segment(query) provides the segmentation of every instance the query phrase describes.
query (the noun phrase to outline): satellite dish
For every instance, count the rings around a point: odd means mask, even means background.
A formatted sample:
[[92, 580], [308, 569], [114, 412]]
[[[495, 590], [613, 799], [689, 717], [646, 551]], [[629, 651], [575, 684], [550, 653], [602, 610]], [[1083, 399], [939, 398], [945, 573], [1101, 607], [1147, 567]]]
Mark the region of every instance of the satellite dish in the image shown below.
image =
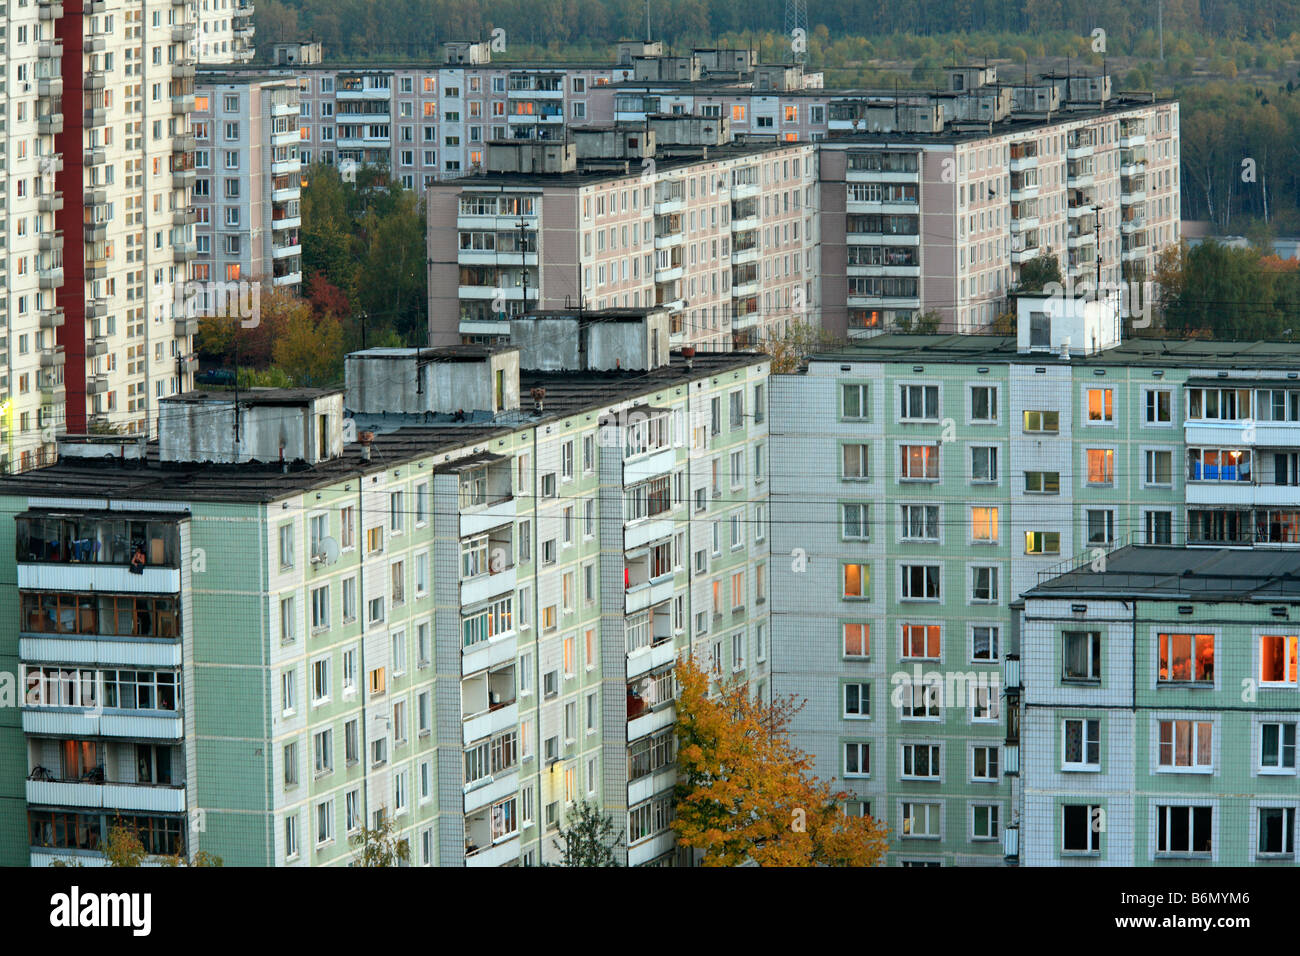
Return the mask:
[[340, 547], [338, 541], [332, 537], [325, 537], [321, 543], [321, 550], [324, 561], [327, 565], [331, 565], [337, 562], [340, 556]]

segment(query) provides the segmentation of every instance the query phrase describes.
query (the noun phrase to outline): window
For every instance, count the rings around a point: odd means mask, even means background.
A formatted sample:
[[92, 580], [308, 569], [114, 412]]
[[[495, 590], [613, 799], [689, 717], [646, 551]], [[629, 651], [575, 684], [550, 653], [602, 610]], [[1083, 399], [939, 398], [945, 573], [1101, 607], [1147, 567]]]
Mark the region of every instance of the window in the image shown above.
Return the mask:
[[870, 624], [863, 622], [847, 622], [842, 625], [843, 635], [843, 656], [851, 658], [866, 658], [870, 656]]
[[345, 697], [355, 692], [356, 686], [358, 652], [355, 647], [344, 650], [342, 658], [342, 680], [343, 692]]
[[1027, 433], [1057, 433], [1059, 429], [1059, 411], [1027, 410], [1023, 414], [1023, 431]]
[[328, 701], [330, 695], [331, 680], [330, 669], [330, 662], [328, 658], [323, 658], [313, 662], [312, 670], [313, 704]]
[[1281, 772], [1294, 773], [1296, 768], [1296, 723], [1287, 723], [1268, 722], [1260, 724], [1260, 769], [1264, 772]]
[[1086, 463], [1087, 483], [1091, 485], [1112, 485], [1114, 481], [1114, 449], [1086, 449]]
[[939, 416], [939, 403], [938, 386], [902, 385], [900, 389], [900, 421], [937, 421]]
[[972, 779], [979, 781], [997, 781], [999, 776], [999, 749], [995, 746], [974, 746], [972, 750]]
[[285, 859], [291, 859], [296, 858], [299, 852], [298, 843], [298, 817], [295, 815], [284, 818], [284, 833]]
[[870, 478], [869, 463], [869, 444], [843, 444], [842, 449], [842, 478], [854, 480], [865, 480]]
[[843, 597], [847, 599], [869, 599], [869, 565], [863, 564], [853, 564], [845, 563], [843, 567]]
[[971, 417], [972, 423], [983, 424], [994, 423], [998, 420], [997, 388], [992, 386], [974, 386], [970, 388], [971, 398]]
[[901, 596], [903, 600], [919, 600], [936, 601], [940, 599], [940, 567], [935, 565], [904, 565], [900, 566]]
[[941, 836], [940, 826], [942, 805], [937, 803], [925, 803], [903, 802], [901, 806], [901, 833], [903, 837], [922, 838], [937, 838]]
[[359, 720], [355, 718], [346, 722], [344, 726], [345, 736], [345, 761], [349, 767], [359, 762]]
[[1060, 532], [1026, 531], [1026, 538], [1025, 553], [1030, 555], [1037, 554], [1060, 554]]
[[1214, 636], [1209, 634], [1162, 634], [1158, 634], [1158, 683], [1191, 682], [1214, 682]]
[[279, 527], [279, 557], [281, 569], [293, 568], [294, 563], [294, 527], [290, 523]]
[[999, 599], [998, 576], [998, 567], [973, 567], [972, 572], [972, 586], [971, 597], [972, 601], [983, 603], [996, 603]]
[[1088, 509], [1086, 513], [1087, 531], [1087, 544], [1092, 545], [1108, 545], [1115, 543], [1115, 515], [1113, 511], [1108, 509]]
[[295, 786], [299, 783], [298, 751], [296, 742], [292, 742], [285, 745], [283, 749], [283, 762], [284, 784], [286, 788]]
[[1059, 494], [1060, 488], [1060, 477], [1059, 472], [1025, 472], [1025, 492], [1033, 494]]
[[977, 506], [971, 509], [971, 532], [972, 540], [977, 543], [998, 543], [998, 507]]
[[318, 845], [327, 843], [333, 839], [334, 833], [333, 804], [332, 800], [326, 800], [316, 805], [316, 841]]
[[939, 541], [939, 509], [937, 505], [900, 505], [901, 522], [900, 535], [903, 541]]
[[941, 775], [941, 749], [939, 745], [925, 744], [903, 744], [902, 749], [902, 779], [939, 779]]
[[296, 707], [296, 672], [291, 668], [284, 671], [281, 676], [282, 684], [282, 710], [286, 716], [292, 714]]
[[[847, 503], [841, 505], [842, 513], [842, 538], [848, 540], [868, 540], [870, 535], [869, 528], [869, 505], [858, 503]], [[762, 536], [756, 532], [756, 540], [762, 540]]]
[[1258, 855], [1264, 855], [1292, 857], [1294, 853], [1295, 812], [1294, 807], [1278, 808], [1260, 807], [1258, 811]]
[[1166, 769], [1211, 769], [1213, 761], [1213, 725], [1211, 721], [1167, 720], [1159, 722], [1159, 748], [1158, 767]]
[[1062, 635], [1062, 680], [1067, 681], [1076, 681], [1097, 682], [1101, 681], [1101, 666], [1102, 636], [1100, 632], [1065, 631]]
[[869, 419], [869, 384], [847, 384], [841, 386], [842, 414], [844, 419]]
[[1145, 392], [1145, 420], [1147, 424], [1171, 424], [1171, 391], [1152, 389]]
[[975, 446], [971, 448], [972, 473], [972, 482], [996, 483], [998, 479], [998, 447]]
[[1145, 462], [1144, 481], [1147, 486], [1168, 486], [1172, 484], [1172, 452], [1167, 450], [1146, 450], [1145, 455]]
[[1260, 654], [1260, 682], [1265, 684], [1297, 685], [1297, 645], [1300, 640], [1296, 635], [1264, 635], [1259, 638]]
[[904, 480], [917, 481], [938, 481], [938, 469], [939, 445], [902, 445], [900, 449], [901, 455], [900, 478]]
[[1100, 721], [1096, 719], [1065, 719], [1063, 723], [1063, 769], [1072, 770], [1100, 770]]
[[1172, 513], [1167, 511], [1146, 511], [1144, 516], [1146, 539], [1146, 544], [1172, 544]]
[[285, 644], [294, 642], [296, 634], [296, 615], [294, 597], [281, 598], [280, 608], [281, 642]]
[[902, 629], [902, 659], [939, 660], [941, 655], [941, 633], [939, 625], [903, 624]]
[[315, 734], [313, 738], [313, 747], [315, 767], [315, 774], [319, 776], [331, 772], [333, 768], [333, 743], [332, 730], [326, 729]]
[[1101, 833], [1103, 828], [1104, 810], [1098, 805], [1067, 805], [1062, 807], [1062, 852], [1066, 854], [1095, 854], [1100, 852]]
[[850, 742], [844, 744], [844, 773], [846, 777], [854, 777], [861, 778], [870, 776], [870, 744], [866, 742]]
[[986, 840], [997, 840], [999, 836], [999, 823], [1000, 809], [999, 805], [973, 805], [972, 810], [972, 839], [981, 841]]
[[1087, 392], [1087, 414], [1089, 423], [1106, 423], [1113, 422], [1113, 390], [1109, 388], [1089, 388]]
[[870, 683], [849, 683], [843, 685], [843, 717], [849, 719], [870, 717]]
[[1187, 419], [1194, 420], [1238, 421], [1250, 418], [1251, 412], [1251, 393], [1249, 389], [1189, 388], [1187, 392]]
[[1163, 855], [1208, 855], [1212, 853], [1212, 808], [1207, 806], [1157, 806], [1155, 810], [1157, 834], [1156, 853]]

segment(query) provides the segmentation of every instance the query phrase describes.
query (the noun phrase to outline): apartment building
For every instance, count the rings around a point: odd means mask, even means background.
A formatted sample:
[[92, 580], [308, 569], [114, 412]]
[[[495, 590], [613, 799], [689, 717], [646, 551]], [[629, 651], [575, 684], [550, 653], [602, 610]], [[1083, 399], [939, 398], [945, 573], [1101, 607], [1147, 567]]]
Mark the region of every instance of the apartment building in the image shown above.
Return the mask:
[[150, 853], [213, 851], [229, 865], [346, 865], [359, 827], [391, 818], [419, 866], [535, 865], [556, 859], [553, 840], [571, 805], [595, 800], [625, 832], [628, 863], [673, 863], [673, 662], [686, 653], [767, 693], [766, 359], [753, 354], [669, 355], [666, 313], [642, 310], [517, 318], [518, 345], [415, 350], [374, 349], [348, 356], [348, 389], [263, 390], [239, 394], [191, 392], [165, 400], [158, 443], [116, 436], [65, 438], [59, 463], [5, 481], [19, 585], [7, 600], [20, 625], [1, 652], [23, 673], [24, 706], [0, 716], [9, 752], [25, 755], [25, 785], [4, 788], [4, 860], [41, 865], [62, 857], [93, 863], [107, 827], [119, 813], [143, 833]]
[[36, 3], [8, 7], [5, 47], [6, 73], [2, 97], [5, 122], [4, 155], [0, 160], [0, 179], [3, 183], [0, 208], [5, 245], [0, 252], [0, 314], [5, 326], [0, 345], [0, 441], [0, 470], [6, 471], [44, 461], [52, 446], [52, 429], [64, 421], [63, 354], [56, 339], [64, 319], [56, 298], [64, 279], [62, 234], [56, 231], [56, 216], [62, 200], [54, 182], [64, 162], [55, 142], [64, 125], [61, 101], [63, 86], [55, 29], [64, 13], [61, 3]]
[[205, 64], [222, 63], [247, 63], [255, 55], [254, 32], [254, 3], [250, 0], [197, 0], [198, 12], [198, 28], [195, 33], [194, 43], [197, 62]]
[[[41, 380], [54, 411], [41, 417], [54, 424], [41, 443], [50, 450], [55, 430], [110, 427], [132, 432], [145, 431], [156, 418], [155, 400], [183, 390], [193, 369], [191, 323], [173, 320], [176, 286], [183, 281], [194, 246], [187, 212], [192, 178], [188, 114], [193, 108], [193, 6], [159, 2], [133, 6], [98, 1], [79, 6], [51, 4], [37, 56], [46, 62], [42, 122], [54, 137], [52, 185], [41, 200], [48, 289], [52, 290], [44, 327], [16, 335], [40, 341]], [[18, 432], [39, 433], [38, 422], [19, 411]], [[23, 452], [13, 467], [32, 467], [42, 459], [33, 452]]]
[[[213, 283], [211, 299], [218, 299], [227, 282], [254, 281], [296, 292], [301, 288], [302, 264], [299, 236], [302, 172], [300, 156], [299, 95], [297, 83], [289, 79], [268, 79], [203, 71], [198, 74], [195, 111], [192, 121], [195, 152], [194, 214], [196, 255], [190, 278]], [[215, 300], [205, 305], [219, 309], [225, 304]]]
[[665, 307], [671, 315], [671, 345], [713, 350], [745, 348], [795, 319], [816, 321], [817, 251], [816, 156], [808, 144], [748, 146], [730, 143], [725, 121], [687, 117], [660, 117], [640, 127], [622, 124], [571, 131], [572, 144], [492, 143], [488, 149], [488, 173], [432, 186], [427, 194], [431, 341], [490, 341], [509, 332], [509, 316], [531, 309]]
[[1020, 654], [1024, 681], [1019, 735], [1023, 791], [1020, 825], [1020, 859], [1028, 866], [1295, 866], [1297, 807], [1295, 739], [1300, 713], [1297, 691], [1296, 579], [1300, 557], [1294, 550], [1132, 546], [1111, 552], [1103, 565], [1089, 560], [1044, 579], [1025, 594]]
[[13, 273], [3, 296], [7, 324], [1, 406], [4, 410], [4, 468], [19, 471], [51, 460], [56, 431], [94, 426], [140, 431], [149, 427], [152, 400], [181, 390], [192, 367], [190, 325], [172, 321], [174, 290], [193, 249], [187, 220], [190, 155], [185, 152], [188, 111], [193, 108], [192, 6], [160, 2], [130, 7], [106, 1], [78, 5], [42, 2], [12, 10], [7, 62], [14, 73], [7, 83], [7, 183], [5, 268]]
[[[792, 555], [775, 566], [777, 693], [797, 693], [811, 699], [795, 730], [823, 776], [834, 777], [891, 829], [890, 862], [953, 865], [1002, 862], [1019, 834], [1008, 834], [1019, 805], [1018, 776], [1034, 755], [1015, 745], [1017, 668], [1037, 666], [1018, 644], [1014, 603], [1063, 562], [1104, 562], [1114, 549], [1133, 542], [1184, 547], [1287, 549], [1300, 541], [1295, 492], [1300, 363], [1286, 344], [1141, 340], [1119, 343], [1117, 314], [1102, 304], [1023, 299], [1017, 337], [884, 334], [813, 360], [807, 374], [773, 381], [773, 430], [784, 437], [773, 448], [774, 554]], [[919, 705], [910, 696], [933, 672], [943, 691]], [[926, 774], [917, 774], [917, 745], [926, 748]], [[821, 476], [825, 491], [809, 492], [809, 475]], [[997, 704], [977, 689], [997, 683]]]

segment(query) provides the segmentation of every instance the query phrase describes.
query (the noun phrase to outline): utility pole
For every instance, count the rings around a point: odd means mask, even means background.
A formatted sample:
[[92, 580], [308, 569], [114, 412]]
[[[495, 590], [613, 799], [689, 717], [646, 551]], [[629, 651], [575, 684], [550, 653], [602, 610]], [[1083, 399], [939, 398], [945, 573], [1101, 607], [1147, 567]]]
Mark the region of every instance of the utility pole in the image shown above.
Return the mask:
[[652, 42], [650, 8], [650, 0], [646, 0], [646, 42], [648, 43]]
[[1101, 231], [1101, 217], [1102, 211], [1099, 203], [1094, 209], [1094, 229], [1096, 248], [1096, 301], [1101, 302], [1102, 276], [1102, 266], [1103, 262], [1100, 239]]
[[361, 335], [361, 349], [364, 351], [367, 347], [367, 327], [368, 313], [363, 310], [358, 313]]

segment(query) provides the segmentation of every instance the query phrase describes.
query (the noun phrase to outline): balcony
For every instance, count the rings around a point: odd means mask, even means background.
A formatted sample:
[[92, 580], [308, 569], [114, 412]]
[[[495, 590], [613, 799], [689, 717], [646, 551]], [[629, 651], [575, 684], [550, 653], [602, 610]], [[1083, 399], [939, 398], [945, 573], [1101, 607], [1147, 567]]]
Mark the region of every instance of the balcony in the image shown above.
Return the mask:
[[61, 251], [64, 247], [64, 237], [61, 231], [58, 230], [40, 234], [38, 238], [38, 247], [40, 251], [45, 252]]
[[83, 110], [83, 122], [86, 127], [100, 127], [105, 125], [107, 121], [107, 110], [102, 107], [89, 107]]
[[95, 783], [88, 780], [64, 780], [29, 777], [26, 783], [26, 800], [29, 805], [162, 813], [184, 813], [186, 801], [184, 784], [171, 785], [110, 782]]
[[64, 9], [61, 0], [38, 0], [39, 19], [44, 20], [53, 20], [60, 19], [64, 13]]
[[196, 23], [184, 23], [171, 26], [171, 38], [172, 42], [188, 42], [194, 40], [196, 33]]
[[186, 189], [194, 186], [196, 179], [196, 170], [192, 169], [177, 169], [172, 171], [172, 185], [174, 189]]
[[38, 79], [37, 84], [38, 98], [49, 98], [62, 96], [64, 86], [62, 77], [45, 77]]
[[64, 271], [62, 267], [39, 270], [39, 287], [42, 289], [56, 289], [62, 287], [64, 280]]
[[[109, 389], [108, 375], [89, 375], [86, 380], [86, 390], [88, 395], [94, 395], [105, 394]], [[150, 571], [146, 569], [146, 576], [150, 575]], [[176, 578], [179, 583], [179, 574], [177, 573]]]
[[462, 647], [462, 659], [461, 674], [467, 676], [506, 664], [513, 660], [517, 651], [518, 642], [517, 633], [512, 629], [494, 635], [487, 640]]
[[23, 733], [30, 735], [68, 738], [87, 737], [105, 737], [132, 740], [179, 740], [183, 738], [183, 718], [180, 712], [160, 712], [124, 711], [105, 708], [98, 712], [90, 708], [47, 708], [23, 707], [22, 712]]
[[195, 68], [192, 63], [180, 62], [170, 63], [170, 71], [173, 79], [184, 80], [192, 79], [195, 75]]
[[64, 129], [64, 115], [60, 112], [55, 112], [41, 115], [38, 120], [38, 132], [43, 135], [54, 135], [61, 134]]
[[195, 103], [195, 96], [193, 93], [171, 96], [171, 110], [174, 115], [184, 116], [194, 111]]
[[88, 167], [92, 166], [103, 165], [106, 161], [106, 151], [102, 148], [86, 148], [83, 153], [83, 165]]
[[60, 191], [38, 196], [38, 209], [42, 212], [57, 212], [62, 210], [64, 206], [63, 194]]
[[38, 44], [38, 57], [45, 60], [62, 58], [64, 50], [62, 41], [56, 40], [44, 41]]
[[465, 745], [500, 732], [518, 726], [518, 704], [512, 700], [485, 712], [466, 717], [463, 726], [463, 741]]
[[466, 785], [463, 800], [463, 812], [468, 815], [507, 798], [517, 791], [519, 786], [519, 771], [517, 765], [508, 769], [475, 781]]
[[172, 152], [179, 154], [193, 153], [197, 145], [195, 137], [189, 134], [181, 134], [172, 138]]
[[45, 329], [56, 329], [63, 326], [65, 319], [63, 308], [55, 308], [42, 311], [40, 315], [40, 328]]
[[518, 860], [520, 849], [520, 841], [517, 833], [488, 846], [480, 847], [469, 842], [467, 837], [465, 867], [501, 867]]
[[674, 574], [670, 571], [655, 578], [628, 586], [625, 592], [625, 614], [632, 614], [671, 599], [675, 586]]

